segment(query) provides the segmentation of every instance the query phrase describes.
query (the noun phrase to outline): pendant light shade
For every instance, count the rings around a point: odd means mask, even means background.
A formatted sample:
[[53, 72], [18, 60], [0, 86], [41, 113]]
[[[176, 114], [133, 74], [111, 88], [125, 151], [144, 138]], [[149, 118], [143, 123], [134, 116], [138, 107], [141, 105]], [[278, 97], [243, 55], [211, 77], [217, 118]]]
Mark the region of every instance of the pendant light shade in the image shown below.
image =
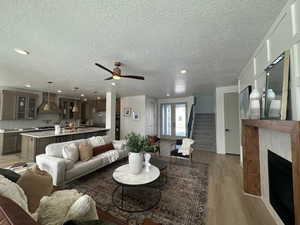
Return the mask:
[[46, 112], [50, 111], [50, 87], [53, 82], [49, 81], [48, 84], [48, 96], [47, 103], [44, 105], [43, 110]]
[[78, 103], [75, 103], [72, 109], [72, 113], [73, 111], [74, 113], [79, 111], [77, 104]]

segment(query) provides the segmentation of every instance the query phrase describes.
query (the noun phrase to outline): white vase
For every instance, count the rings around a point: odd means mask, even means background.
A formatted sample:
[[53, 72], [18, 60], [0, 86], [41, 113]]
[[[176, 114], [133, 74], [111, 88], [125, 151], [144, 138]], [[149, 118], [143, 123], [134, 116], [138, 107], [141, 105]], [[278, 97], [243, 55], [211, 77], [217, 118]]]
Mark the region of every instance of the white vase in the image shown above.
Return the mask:
[[250, 95], [250, 103], [249, 107], [250, 115], [250, 119], [260, 119], [260, 98], [261, 96], [258, 90], [256, 88], [254, 89], [253, 90]]
[[135, 153], [129, 152], [129, 158], [128, 156], [129, 163], [129, 167], [130, 173], [135, 175], [140, 173], [142, 171], [143, 165], [143, 154], [141, 153]]

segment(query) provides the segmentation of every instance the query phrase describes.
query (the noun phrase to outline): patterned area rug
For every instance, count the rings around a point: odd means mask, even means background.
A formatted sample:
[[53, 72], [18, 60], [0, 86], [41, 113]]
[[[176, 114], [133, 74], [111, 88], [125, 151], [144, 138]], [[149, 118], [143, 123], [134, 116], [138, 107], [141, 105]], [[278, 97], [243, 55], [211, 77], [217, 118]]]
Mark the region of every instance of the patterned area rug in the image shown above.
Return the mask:
[[138, 213], [128, 213], [120, 210], [112, 204], [112, 194], [117, 185], [112, 178], [112, 174], [115, 168], [127, 163], [127, 159], [114, 163], [95, 172], [81, 178], [67, 185], [67, 189], [76, 189], [93, 197], [97, 204], [98, 208], [109, 213], [114, 216], [124, 221], [130, 222], [134, 221], [136, 222], [131, 224], [139, 224], [146, 218], [150, 218], [154, 221], [162, 223], [164, 225], [205, 225], [206, 223], [208, 187], [208, 165], [206, 164], [194, 162], [192, 164], [186, 160], [177, 159], [170, 161], [169, 158], [160, 158], [168, 163], [167, 176], [168, 174], [167, 182], [168, 183], [161, 187], [161, 199], [158, 205], [149, 211]]

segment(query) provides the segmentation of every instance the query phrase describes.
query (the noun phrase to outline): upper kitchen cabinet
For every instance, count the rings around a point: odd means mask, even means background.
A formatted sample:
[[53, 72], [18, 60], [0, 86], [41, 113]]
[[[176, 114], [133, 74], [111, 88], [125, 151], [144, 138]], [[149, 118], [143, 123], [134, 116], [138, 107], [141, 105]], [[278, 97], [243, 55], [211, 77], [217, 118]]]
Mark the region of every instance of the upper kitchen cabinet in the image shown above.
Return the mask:
[[16, 98], [16, 108], [15, 106], [16, 112], [16, 119], [19, 120], [32, 120], [36, 118], [36, 116], [37, 104], [36, 106], [37, 98], [38, 96], [34, 94], [28, 93], [19, 92], [15, 92]]
[[2, 90], [0, 94], [0, 120], [15, 120], [16, 118], [16, 97], [15, 92], [6, 90]]
[[95, 103], [95, 111], [98, 112], [105, 112], [106, 110], [106, 100], [104, 99], [102, 100], [96, 100]]
[[[81, 119], [81, 105], [79, 100], [74, 99], [60, 98], [59, 101], [59, 107], [61, 114], [61, 118], [64, 119], [68, 120], [69, 119]], [[73, 110], [76, 109], [75, 111]]]
[[7, 90], [3, 90], [1, 91], [0, 102], [0, 119], [3, 120], [24, 120], [26, 119], [31, 120], [36, 118], [36, 104], [37, 98], [38, 96], [34, 94], [23, 92], [13, 91]]

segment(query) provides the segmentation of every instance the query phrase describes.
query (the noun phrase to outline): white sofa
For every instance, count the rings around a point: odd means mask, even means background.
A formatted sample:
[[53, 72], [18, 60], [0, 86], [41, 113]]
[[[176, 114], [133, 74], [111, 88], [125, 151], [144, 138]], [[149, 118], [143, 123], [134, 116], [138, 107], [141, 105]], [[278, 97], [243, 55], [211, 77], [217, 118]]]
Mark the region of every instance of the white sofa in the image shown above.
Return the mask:
[[48, 145], [44, 151], [47, 153], [36, 156], [36, 162], [40, 169], [47, 171], [52, 176], [53, 180], [53, 185], [63, 185], [73, 180], [97, 170], [105, 166], [128, 156], [128, 152], [125, 148], [125, 144], [121, 145], [119, 143], [115, 144], [116, 141], [113, 142], [114, 146], [123, 146], [118, 149], [110, 150], [95, 156], [91, 159], [87, 161], [80, 161], [74, 162], [70, 160], [64, 159], [62, 153], [64, 146], [65, 146], [71, 143], [79, 144], [88, 141], [85, 139], [80, 139], [78, 140], [70, 141], [68, 142], [56, 143]]

